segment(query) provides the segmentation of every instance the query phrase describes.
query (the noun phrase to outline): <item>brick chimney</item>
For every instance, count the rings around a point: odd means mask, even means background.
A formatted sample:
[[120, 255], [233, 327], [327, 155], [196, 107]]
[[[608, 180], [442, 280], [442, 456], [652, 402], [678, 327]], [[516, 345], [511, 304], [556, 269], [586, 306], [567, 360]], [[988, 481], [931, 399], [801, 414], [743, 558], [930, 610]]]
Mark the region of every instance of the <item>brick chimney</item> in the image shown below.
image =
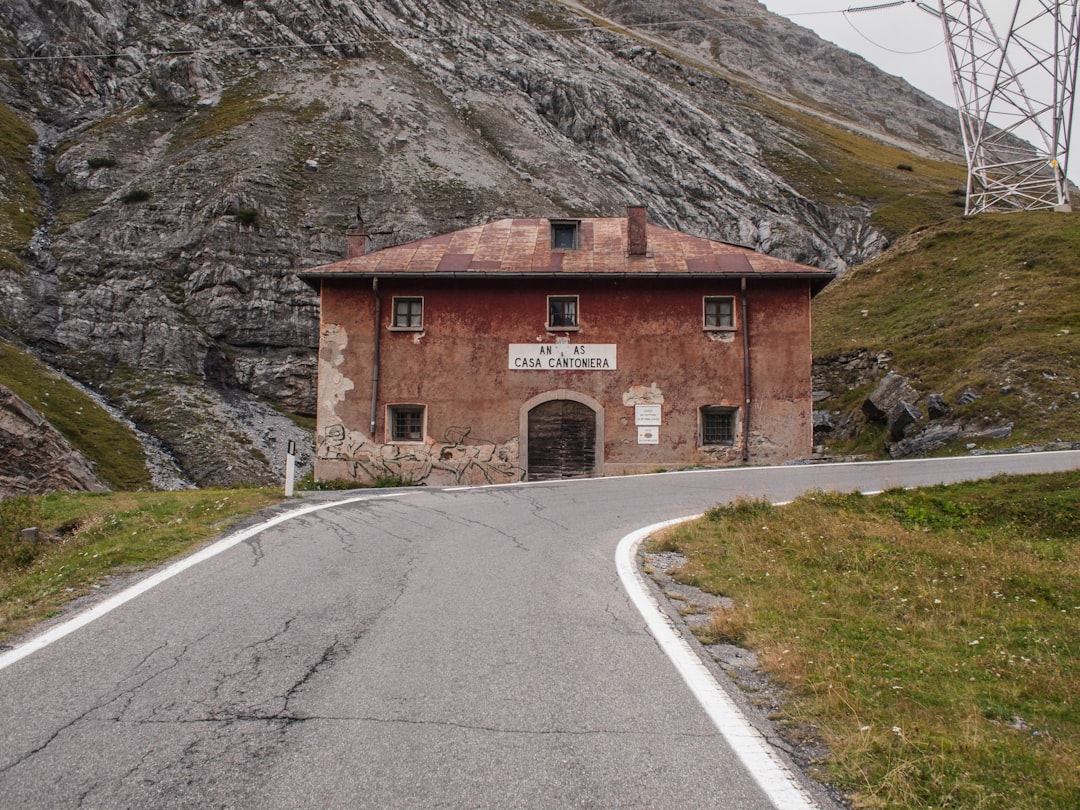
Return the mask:
[[359, 207], [357, 207], [356, 214], [356, 223], [347, 233], [347, 258], [352, 258], [363, 255], [370, 252], [370, 238]]
[[628, 231], [628, 256], [647, 256], [647, 214], [645, 205], [628, 205], [627, 209]]

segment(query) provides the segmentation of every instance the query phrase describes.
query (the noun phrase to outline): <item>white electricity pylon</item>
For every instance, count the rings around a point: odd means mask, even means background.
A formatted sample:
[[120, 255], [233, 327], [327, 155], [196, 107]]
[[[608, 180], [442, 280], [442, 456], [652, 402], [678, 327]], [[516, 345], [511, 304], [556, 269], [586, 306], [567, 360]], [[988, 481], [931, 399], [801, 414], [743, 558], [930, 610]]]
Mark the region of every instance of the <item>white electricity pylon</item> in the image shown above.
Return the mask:
[[1058, 2], [1051, 0], [1017, 0], [1009, 25], [995, 27], [981, 0], [939, 0], [938, 9], [920, 1], [917, 6], [940, 17], [943, 24], [968, 165], [966, 214], [995, 210], [1071, 209], [1067, 171], [1080, 36], [1077, 0]]

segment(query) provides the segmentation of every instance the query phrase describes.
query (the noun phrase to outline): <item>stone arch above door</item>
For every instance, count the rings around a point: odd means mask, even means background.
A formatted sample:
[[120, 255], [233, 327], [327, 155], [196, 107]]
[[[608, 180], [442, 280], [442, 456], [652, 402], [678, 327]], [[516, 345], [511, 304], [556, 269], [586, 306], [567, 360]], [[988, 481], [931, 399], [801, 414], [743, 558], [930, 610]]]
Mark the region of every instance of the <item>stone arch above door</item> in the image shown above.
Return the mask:
[[[576, 403], [586, 407], [593, 414], [595, 429], [593, 436], [594, 446], [594, 459], [591, 471], [584, 473], [588, 475], [602, 475], [604, 463], [604, 409], [600, 402], [590, 396], [566, 389], [558, 389], [537, 395], [523, 404], [519, 412], [519, 424], [520, 464], [528, 470], [530, 459], [530, 414], [539, 407], [548, 403], [561, 402]], [[555, 478], [564, 476], [548, 476]]]

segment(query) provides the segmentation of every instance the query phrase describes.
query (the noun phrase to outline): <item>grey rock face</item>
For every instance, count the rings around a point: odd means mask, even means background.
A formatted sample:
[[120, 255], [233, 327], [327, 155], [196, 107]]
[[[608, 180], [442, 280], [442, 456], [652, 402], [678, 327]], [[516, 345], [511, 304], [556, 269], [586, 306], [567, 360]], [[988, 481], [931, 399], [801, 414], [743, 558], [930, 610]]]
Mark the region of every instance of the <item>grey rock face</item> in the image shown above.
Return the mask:
[[28, 494], [41, 494], [56, 490], [102, 492], [108, 490], [94, 473], [89, 462], [79, 453], [34, 409], [5, 386], [0, 386], [0, 497]]
[[[887, 240], [870, 225], [868, 207], [823, 205], [803, 196], [774, 168], [777, 154], [800, 155], [800, 134], [785, 127], [780, 111], [807, 97], [884, 139], [915, 138], [912, 149], [958, 151], [951, 111], [750, 2], [629, 2], [594, 4], [615, 22], [599, 27], [568, 3], [488, 2], [342, 0], [334, 3], [92, 0], [0, 3], [0, 31], [15, 57], [46, 56], [0, 72], [0, 100], [37, 130], [35, 176], [44, 217], [18, 268], [0, 264], [0, 315], [54, 364], [83, 381], [163, 442], [198, 484], [276, 478], [269, 459], [245, 451], [250, 408], [204, 405], [269, 400], [293, 414], [313, 415], [318, 315], [316, 294], [295, 279], [296, 270], [344, 258], [344, 235], [359, 205], [380, 247], [508, 216], [618, 215], [630, 199], [647, 204], [653, 222], [839, 271], [882, 250]], [[682, 22], [664, 29], [618, 30], [659, 16]]]

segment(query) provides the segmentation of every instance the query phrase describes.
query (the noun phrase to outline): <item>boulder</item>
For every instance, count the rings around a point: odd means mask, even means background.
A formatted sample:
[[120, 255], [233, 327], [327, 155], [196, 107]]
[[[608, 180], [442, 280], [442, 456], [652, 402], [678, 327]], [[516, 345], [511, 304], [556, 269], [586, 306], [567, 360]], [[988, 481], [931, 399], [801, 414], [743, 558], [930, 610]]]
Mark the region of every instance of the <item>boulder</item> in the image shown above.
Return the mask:
[[899, 441], [904, 438], [909, 428], [920, 420], [923, 416], [922, 411], [905, 400], [901, 400], [893, 407], [888, 416], [888, 427], [890, 438], [894, 441]]
[[902, 400], [911, 403], [919, 400], [919, 395], [904, 377], [891, 370], [880, 382], [874, 392], [863, 402], [862, 411], [869, 420], [881, 423], [888, 423], [890, 413]]
[[935, 419], [945, 417], [950, 413], [950, 409], [946, 403], [943, 396], [939, 393], [933, 393], [927, 396], [925, 402], [930, 419]]
[[890, 457], [895, 459], [911, 456], [922, 456], [942, 448], [960, 436], [961, 432], [960, 426], [955, 424], [935, 424], [929, 426], [914, 436], [906, 438], [894, 443], [887, 443], [886, 447]]
[[833, 416], [832, 412], [828, 410], [815, 410], [813, 413], [813, 429], [815, 436], [820, 433], [830, 433], [834, 430]]

